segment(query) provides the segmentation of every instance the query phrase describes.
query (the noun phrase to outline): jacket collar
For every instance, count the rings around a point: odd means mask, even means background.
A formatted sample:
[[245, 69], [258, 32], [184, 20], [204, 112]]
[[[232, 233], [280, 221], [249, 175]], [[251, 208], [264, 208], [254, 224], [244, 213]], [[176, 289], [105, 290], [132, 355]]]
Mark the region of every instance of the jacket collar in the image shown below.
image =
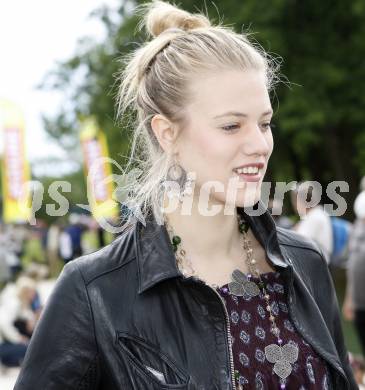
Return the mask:
[[[134, 234], [134, 241], [138, 266], [138, 280], [139, 282], [138, 293], [141, 293], [158, 283], [166, 279], [183, 276], [176, 264], [175, 257], [168, 233], [164, 224], [159, 225], [151, 213], [146, 219], [146, 224], [144, 225], [138, 220], [136, 224]], [[264, 247], [268, 257], [275, 267], [286, 268], [288, 265], [285, 261], [279, 246], [278, 242], [275, 222], [261, 201], [256, 205], [259, 212], [255, 213], [259, 216], [250, 215], [251, 213], [245, 211], [243, 207], [237, 207], [237, 211], [242, 215], [249, 224], [255, 236]]]

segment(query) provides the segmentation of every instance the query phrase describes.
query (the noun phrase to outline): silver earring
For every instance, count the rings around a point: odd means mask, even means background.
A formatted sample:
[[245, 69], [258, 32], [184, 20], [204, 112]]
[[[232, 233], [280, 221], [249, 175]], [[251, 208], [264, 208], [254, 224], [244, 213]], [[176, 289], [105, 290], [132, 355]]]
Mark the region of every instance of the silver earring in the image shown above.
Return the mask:
[[180, 202], [183, 202], [184, 197], [192, 194], [192, 186], [194, 182], [194, 179], [188, 175], [185, 169], [179, 164], [175, 157], [175, 160], [168, 170], [166, 178], [166, 181], [171, 181], [176, 183], [178, 188], [169, 189], [167, 196], [171, 198], [177, 197]]
[[182, 193], [181, 192], [180, 202], [182, 202], [185, 196], [189, 196], [192, 195], [193, 191], [194, 178], [192, 176], [188, 175], [185, 183], [184, 186]]

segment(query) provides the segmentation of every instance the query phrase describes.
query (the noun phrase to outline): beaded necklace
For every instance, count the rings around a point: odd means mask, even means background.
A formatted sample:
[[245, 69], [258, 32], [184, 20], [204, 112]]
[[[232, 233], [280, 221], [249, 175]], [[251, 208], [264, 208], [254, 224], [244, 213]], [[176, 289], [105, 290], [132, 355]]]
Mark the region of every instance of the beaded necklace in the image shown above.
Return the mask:
[[[289, 343], [283, 345], [283, 341], [280, 336], [280, 330], [277, 325], [270, 304], [270, 295], [266, 288], [257, 265], [256, 261], [253, 257], [253, 250], [248, 236], [249, 224], [237, 213], [239, 231], [242, 235], [243, 244], [242, 245], [246, 255], [245, 261], [249, 272], [246, 276], [240, 269], [234, 269], [231, 275], [231, 280], [228, 284], [229, 293], [236, 296], [242, 296], [247, 295], [254, 298], [262, 292], [262, 296], [265, 301], [271, 324], [271, 331], [277, 339], [277, 344], [270, 344], [264, 347], [266, 360], [274, 365], [272, 370], [280, 379], [280, 389], [286, 389], [286, 378], [292, 373], [292, 366], [298, 359], [299, 350], [297, 346]], [[186, 251], [181, 246], [181, 238], [175, 234], [165, 215], [164, 217], [165, 224], [174, 250], [177, 265], [184, 276], [198, 276], [194, 268], [190, 259], [186, 257]], [[258, 279], [258, 284], [250, 279], [254, 276]], [[235, 369], [235, 376], [238, 380], [239, 372]], [[216, 289], [220, 287], [214, 284], [210, 286]], [[242, 389], [242, 385], [238, 384], [240, 390]], [[180, 250], [177, 249], [180, 244]]]

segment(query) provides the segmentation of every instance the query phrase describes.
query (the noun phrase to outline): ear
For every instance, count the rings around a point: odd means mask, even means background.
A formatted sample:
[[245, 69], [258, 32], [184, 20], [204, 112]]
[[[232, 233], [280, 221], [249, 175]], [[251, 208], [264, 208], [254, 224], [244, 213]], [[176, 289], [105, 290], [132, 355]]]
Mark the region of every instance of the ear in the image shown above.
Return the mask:
[[151, 127], [162, 149], [166, 152], [171, 151], [172, 148], [177, 135], [177, 130], [176, 126], [164, 116], [160, 114], [155, 114], [151, 120]]

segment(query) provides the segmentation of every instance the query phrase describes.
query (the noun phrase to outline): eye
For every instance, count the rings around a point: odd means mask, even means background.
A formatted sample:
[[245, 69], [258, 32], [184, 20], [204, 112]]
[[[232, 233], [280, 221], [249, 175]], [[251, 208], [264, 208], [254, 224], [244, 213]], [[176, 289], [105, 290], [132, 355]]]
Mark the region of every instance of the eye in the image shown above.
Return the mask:
[[229, 132], [230, 132], [240, 127], [239, 126], [238, 124], [232, 124], [230, 125], [229, 125], [221, 127], [224, 131]]
[[264, 123], [263, 122], [262, 126], [264, 130], [264, 131], [268, 131], [268, 130], [276, 127], [277, 126], [273, 123], [268, 122]]

